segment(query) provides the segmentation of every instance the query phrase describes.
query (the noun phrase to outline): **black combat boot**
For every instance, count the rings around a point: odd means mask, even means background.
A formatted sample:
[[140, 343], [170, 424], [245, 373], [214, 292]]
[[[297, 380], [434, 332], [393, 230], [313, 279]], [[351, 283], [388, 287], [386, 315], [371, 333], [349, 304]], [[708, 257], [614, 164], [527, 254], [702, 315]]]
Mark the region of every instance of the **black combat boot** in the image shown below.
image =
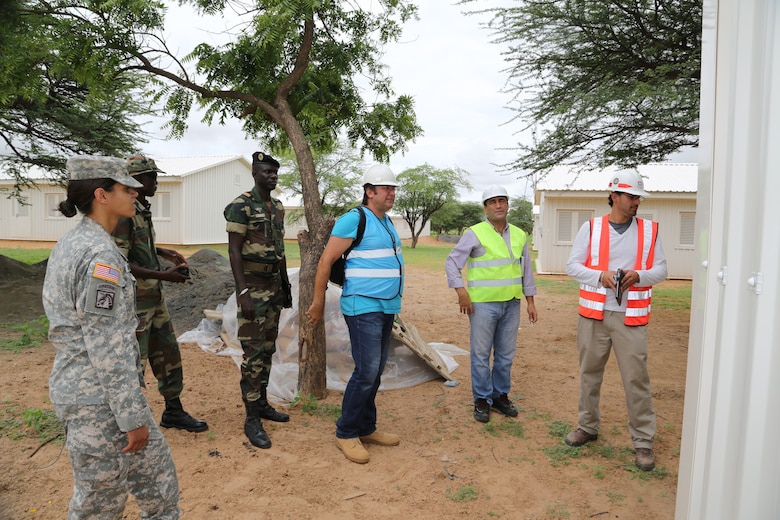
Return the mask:
[[173, 428], [182, 429], [191, 432], [202, 432], [208, 430], [208, 426], [206, 422], [192, 417], [191, 415], [184, 410], [179, 397], [165, 401], [166, 406], [161, 419], [160, 426], [167, 428]]
[[264, 429], [260, 417], [260, 401], [245, 401], [246, 415], [244, 430], [245, 434], [250, 441], [252, 445], [262, 449], [270, 448], [272, 444], [270, 439]]
[[264, 385], [261, 389], [261, 398], [257, 401], [259, 404], [259, 412], [261, 418], [276, 422], [287, 422], [291, 419], [288, 414], [276, 410], [267, 402], [267, 389]]

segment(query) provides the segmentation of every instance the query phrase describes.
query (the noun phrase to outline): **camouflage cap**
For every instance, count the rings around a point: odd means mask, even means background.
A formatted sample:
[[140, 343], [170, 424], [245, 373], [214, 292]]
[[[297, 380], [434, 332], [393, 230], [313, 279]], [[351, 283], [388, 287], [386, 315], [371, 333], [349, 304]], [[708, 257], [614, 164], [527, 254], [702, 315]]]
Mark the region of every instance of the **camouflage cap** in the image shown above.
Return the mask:
[[126, 165], [124, 160], [116, 157], [91, 155], [81, 155], [70, 157], [67, 161], [66, 166], [70, 176], [70, 180], [83, 180], [108, 178], [128, 187], [139, 188], [143, 186], [142, 184], [128, 175]]
[[142, 155], [133, 155], [126, 158], [127, 168], [128, 173], [133, 176], [149, 172], [154, 172], [165, 173], [157, 167], [155, 161], [152, 159]]

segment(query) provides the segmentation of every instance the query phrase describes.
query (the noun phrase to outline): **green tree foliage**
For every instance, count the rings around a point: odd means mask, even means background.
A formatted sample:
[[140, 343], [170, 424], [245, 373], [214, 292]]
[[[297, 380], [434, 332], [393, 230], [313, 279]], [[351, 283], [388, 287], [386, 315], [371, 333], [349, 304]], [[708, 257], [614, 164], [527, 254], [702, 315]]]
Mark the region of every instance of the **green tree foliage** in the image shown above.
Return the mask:
[[393, 210], [400, 213], [409, 226], [412, 234], [411, 248], [415, 248], [420, 234], [431, 217], [447, 203], [455, 198], [459, 187], [467, 188], [471, 187], [467, 180], [468, 172], [459, 168], [449, 169], [441, 169], [426, 164], [403, 171], [397, 178], [400, 185], [397, 193]]
[[543, 172], [559, 164], [608, 166], [613, 164], [625, 167], [661, 160], [684, 147], [696, 146], [698, 141], [702, 0], [520, 0], [517, 6], [493, 9], [488, 27], [494, 31], [495, 41], [510, 46], [504, 57], [510, 64], [507, 90], [512, 96], [517, 119], [533, 131], [533, 144], [519, 144], [520, 157], [507, 167], [514, 170]]
[[[187, 128], [186, 121], [194, 105], [204, 109], [206, 124], [240, 117], [246, 136], [270, 144], [273, 151], [293, 150], [301, 177], [301, 189], [308, 231], [299, 235], [301, 256], [299, 312], [302, 316], [310, 305], [315, 272], [330, 226], [323, 213], [312, 151], [329, 152], [344, 134], [352, 145], [380, 161], [387, 161], [392, 152], [405, 151], [407, 142], [423, 133], [416, 121], [411, 96], [395, 94], [381, 58], [385, 45], [400, 38], [403, 22], [416, 16], [416, 6], [404, 0], [386, 0], [366, 5], [349, 1], [293, 0], [181, 0], [180, 4], [206, 14], [218, 15], [231, 21], [230, 31], [220, 34], [220, 43], [200, 43], [185, 56], [179, 56], [165, 40], [165, 5], [155, 0], [139, 0], [96, 2], [89, 0], [23, 0], [26, 9], [53, 16], [59, 23], [46, 26], [47, 31], [59, 30], [64, 36], [56, 52], [79, 69], [89, 67], [94, 75], [111, 78], [144, 78], [157, 92], [152, 101], [161, 103], [169, 120], [167, 127], [171, 137], [182, 137]], [[313, 327], [303, 319], [300, 332], [301, 361], [299, 375], [299, 392], [322, 398], [326, 393], [324, 323]]]
[[[349, 209], [360, 204], [362, 191], [361, 182], [365, 166], [360, 156], [347, 145], [343, 144], [330, 153], [324, 154], [314, 153], [314, 161], [322, 207], [323, 216], [329, 220], [334, 220]], [[287, 193], [302, 196], [301, 177], [298, 169], [296, 168], [280, 173], [278, 185]], [[297, 220], [304, 216], [302, 212], [291, 214], [292, 220]]]
[[32, 184], [29, 173], [31, 165], [39, 167], [56, 180], [66, 179], [65, 162], [67, 156], [75, 154], [123, 155], [136, 149], [137, 143], [144, 140], [143, 133], [133, 117], [147, 112], [147, 105], [140, 103], [139, 78], [118, 74], [99, 60], [73, 59], [75, 51], [80, 51], [72, 39], [71, 24], [68, 19], [57, 16], [52, 12], [29, 9], [35, 2], [17, 1], [3, 2], [0, 6], [0, 125], [0, 140], [4, 151], [0, 155], [0, 166], [15, 179], [16, 196], [22, 187]]
[[484, 219], [484, 211], [481, 204], [474, 202], [464, 202], [453, 200], [447, 202], [439, 211], [435, 212], [431, 218], [431, 229], [438, 234], [446, 234], [453, 233], [459, 235], [463, 234], [466, 228], [479, 222]]
[[508, 222], [524, 230], [526, 233], [531, 234], [533, 230], [533, 203], [527, 199], [518, 197], [510, 200], [510, 209], [507, 216]]

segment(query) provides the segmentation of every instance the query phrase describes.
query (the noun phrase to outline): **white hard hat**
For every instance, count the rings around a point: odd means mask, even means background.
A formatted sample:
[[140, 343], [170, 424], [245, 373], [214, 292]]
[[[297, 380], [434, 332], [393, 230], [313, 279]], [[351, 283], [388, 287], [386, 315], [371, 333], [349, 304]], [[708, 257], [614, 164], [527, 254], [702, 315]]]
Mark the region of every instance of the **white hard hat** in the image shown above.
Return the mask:
[[506, 190], [503, 186], [496, 185], [492, 185], [483, 191], [482, 198], [483, 203], [489, 199], [496, 197], [502, 196], [508, 198], [508, 194]]
[[369, 184], [377, 186], [399, 186], [395, 176], [391, 169], [385, 165], [378, 164], [371, 167], [364, 173], [363, 180], [363, 185]]
[[643, 197], [648, 197], [651, 195], [644, 190], [644, 183], [642, 178], [638, 172], [634, 170], [623, 170], [614, 174], [608, 188], [610, 192], [622, 192]]

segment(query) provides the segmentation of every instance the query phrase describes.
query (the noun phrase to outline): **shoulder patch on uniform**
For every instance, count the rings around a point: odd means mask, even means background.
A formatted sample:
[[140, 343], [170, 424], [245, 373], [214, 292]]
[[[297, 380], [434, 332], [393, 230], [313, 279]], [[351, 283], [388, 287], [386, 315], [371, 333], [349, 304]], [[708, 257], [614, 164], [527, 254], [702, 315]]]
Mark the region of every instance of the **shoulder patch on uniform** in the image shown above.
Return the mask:
[[248, 198], [251, 198], [251, 192], [243, 192], [242, 195]]
[[95, 300], [94, 305], [96, 309], [113, 310], [117, 290], [117, 286], [107, 283], [99, 283], [96, 288], [95, 293]]
[[114, 284], [118, 284], [121, 272], [119, 268], [108, 265], [107, 264], [97, 263], [93, 272], [92, 277], [100, 279], [105, 280]]

